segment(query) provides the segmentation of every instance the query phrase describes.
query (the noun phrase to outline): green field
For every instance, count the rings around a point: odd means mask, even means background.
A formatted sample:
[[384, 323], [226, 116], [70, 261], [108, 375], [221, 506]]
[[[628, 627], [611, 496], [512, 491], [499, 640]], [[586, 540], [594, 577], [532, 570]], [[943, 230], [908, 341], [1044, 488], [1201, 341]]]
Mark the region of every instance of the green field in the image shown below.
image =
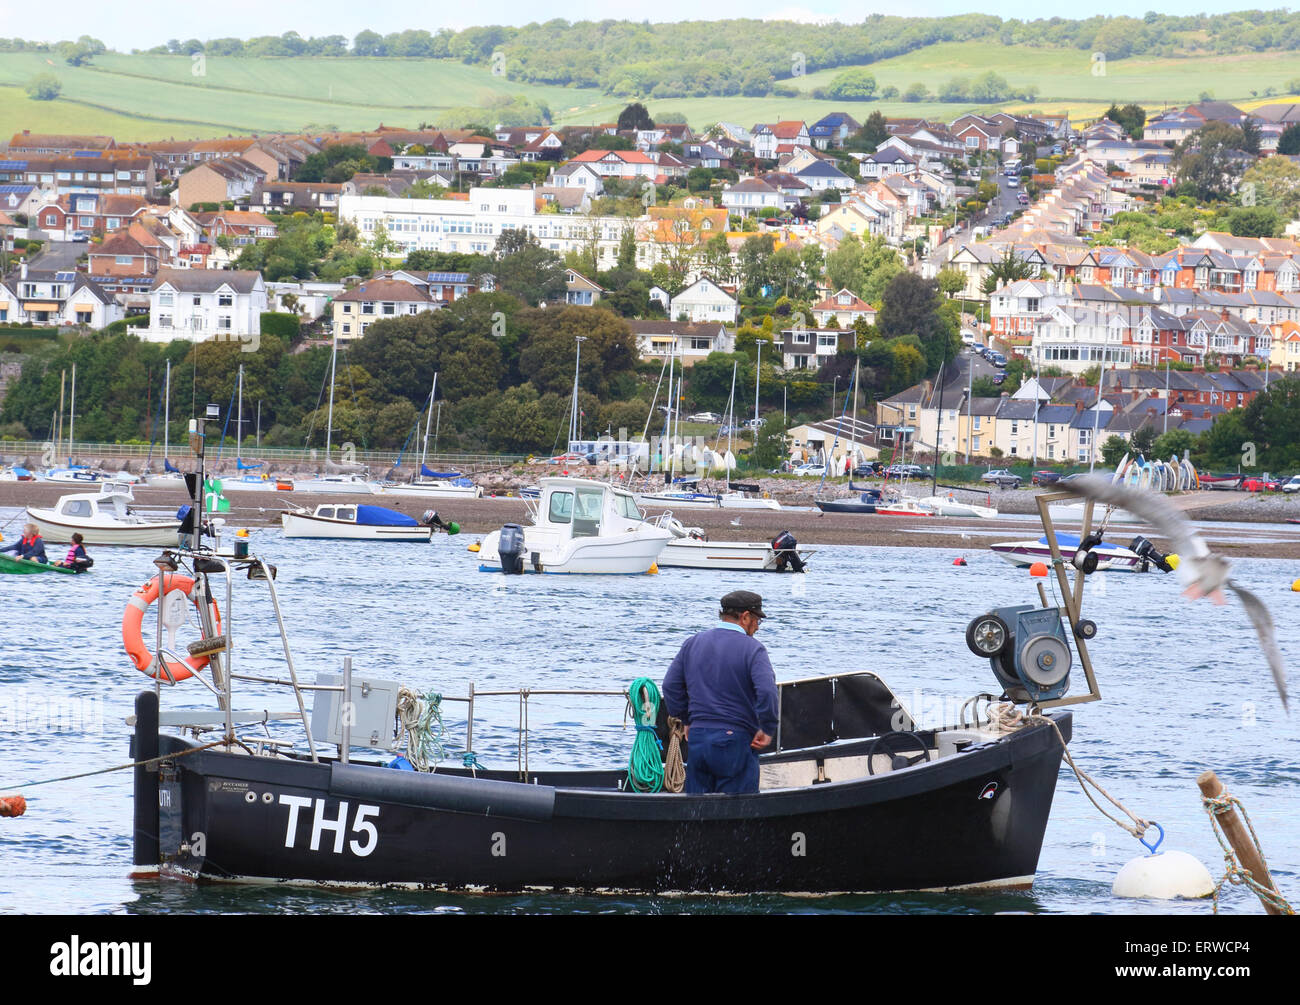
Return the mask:
[[[447, 60], [357, 59], [256, 59], [213, 57], [200, 65], [183, 56], [101, 54], [91, 66], [73, 68], [43, 53], [0, 53], [0, 136], [28, 128], [35, 132], [105, 133], [124, 140], [214, 136], [234, 132], [297, 131], [308, 125], [356, 129], [385, 125], [407, 127], [435, 121], [450, 108], [487, 105], [494, 97], [517, 95], [549, 106], [558, 125], [612, 121], [626, 102], [589, 89], [514, 83], [485, 69]], [[968, 42], [937, 45], [869, 66], [880, 85], [904, 89], [919, 80], [934, 91], [950, 78], [995, 71], [1016, 88], [1038, 87], [1039, 97], [1031, 103], [1011, 102], [1001, 106], [937, 103], [817, 101], [805, 95], [828, 84], [839, 70], [825, 70], [781, 83], [804, 92], [796, 98], [719, 97], [654, 100], [650, 111], [681, 111], [696, 128], [724, 119], [744, 125], [780, 119], [814, 120], [831, 111], [848, 111], [860, 120], [875, 108], [891, 116], [924, 116], [950, 120], [965, 111], [1004, 108], [1070, 112], [1076, 120], [1096, 115], [1113, 101], [1136, 101], [1152, 108], [1195, 101], [1204, 90], [1220, 100], [1259, 104], [1267, 87], [1283, 92], [1287, 81], [1300, 76], [1300, 53], [1271, 53], [1178, 59], [1133, 58], [1106, 64], [1104, 75], [1094, 73], [1090, 52]], [[21, 86], [39, 72], [53, 72], [64, 85], [59, 100], [31, 102]]]

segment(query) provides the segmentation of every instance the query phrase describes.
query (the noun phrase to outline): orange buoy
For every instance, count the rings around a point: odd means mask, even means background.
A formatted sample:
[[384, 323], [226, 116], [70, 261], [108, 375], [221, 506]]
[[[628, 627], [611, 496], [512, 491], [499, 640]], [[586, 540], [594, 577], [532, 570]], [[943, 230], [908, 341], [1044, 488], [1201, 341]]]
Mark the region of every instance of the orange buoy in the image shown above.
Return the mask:
[[26, 809], [26, 803], [24, 797], [20, 795], [13, 795], [11, 796], [0, 796], [0, 817], [15, 817], [23, 815]]
[[1042, 562], [1035, 562], [1030, 567], [1030, 573], [1031, 577], [1046, 577], [1048, 574], [1048, 568], [1046, 564]]
[[968, 565], [967, 560], [963, 557], [959, 557], [954, 560], [952, 564], [955, 566], [963, 566], [963, 567]]

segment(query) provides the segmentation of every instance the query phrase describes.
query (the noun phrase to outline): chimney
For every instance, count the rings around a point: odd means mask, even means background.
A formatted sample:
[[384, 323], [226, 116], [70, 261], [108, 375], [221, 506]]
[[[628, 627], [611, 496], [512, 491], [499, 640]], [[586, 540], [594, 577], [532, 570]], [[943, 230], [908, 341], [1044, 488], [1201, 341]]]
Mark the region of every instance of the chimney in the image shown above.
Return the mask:
[[1221, 319], [1225, 322], [1229, 320], [1229, 313], [1226, 309], [1220, 310], [1220, 315]]
[[26, 280], [28, 275], [28, 265], [25, 259], [20, 265], [20, 279]]

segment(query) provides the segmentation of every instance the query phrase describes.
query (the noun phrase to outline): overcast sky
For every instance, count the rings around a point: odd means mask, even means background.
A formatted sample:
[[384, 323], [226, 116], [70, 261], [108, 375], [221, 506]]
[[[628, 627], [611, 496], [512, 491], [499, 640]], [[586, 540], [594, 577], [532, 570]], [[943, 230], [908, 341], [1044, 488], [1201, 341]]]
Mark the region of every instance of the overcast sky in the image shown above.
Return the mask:
[[[340, 34], [351, 38], [364, 28], [384, 33], [412, 28], [431, 30], [491, 24], [517, 25], [561, 17], [571, 21], [611, 19], [666, 21], [698, 19], [706, 9], [696, 0], [602, 0], [593, 3], [588, 0], [478, 0], [471, 4], [419, 8], [412, 3], [357, 3], [353, 0], [223, 0], [218, 5], [159, 3], [155, 0], [140, 0], [130, 8], [134, 16], [123, 18], [123, 7], [100, 0], [66, 0], [58, 5], [58, 18], [31, 17], [34, 7], [16, 0], [0, 0], [0, 34], [51, 41], [87, 33], [122, 51], [148, 48], [174, 38], [246, 37], [297, 30], [302, 36]], [[1094, 0], [1065, 10], [1036, 0], [985, 0], [969, 3], [940, 0], [892, 0], [864, 5], [858, 0], [812, 0], [802, 3], [785, 0], [714, 0], [706, 7], [709, 20], [739, 17], [785, 17], [798, 20], [835, 19], [856, 23], [871, 13], [935, 16], [974, 12], [1026, 19], [1050, 16], [1134, 15], [1147, 10], [1184, 14], [1189, 5], [1158, 0]], [[1211, 13], [1282, 5], [1210, 0], [1196, 0], [1194, 9]]]

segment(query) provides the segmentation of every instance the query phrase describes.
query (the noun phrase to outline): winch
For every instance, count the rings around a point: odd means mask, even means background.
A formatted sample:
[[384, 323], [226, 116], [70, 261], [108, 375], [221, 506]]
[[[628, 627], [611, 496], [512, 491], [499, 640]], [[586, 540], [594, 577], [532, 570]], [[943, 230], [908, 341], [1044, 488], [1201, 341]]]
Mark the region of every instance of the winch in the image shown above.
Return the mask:
[[[1059, 610], [1028, 605], [1018, 605], [996, 609], [972, 620], [966, 631], [967, 646], [978, 656], [988, 658], [995, 676], [1011, 700], [1021, 702], [1039, 702], [1062, 697], [1069, 690], [1069, 674], [1072, 660], [1067, 631]], [[1080, 622], [1080, 628], [1088, 626], [1090, 635], [1096, 632], [1091, 622]]]

